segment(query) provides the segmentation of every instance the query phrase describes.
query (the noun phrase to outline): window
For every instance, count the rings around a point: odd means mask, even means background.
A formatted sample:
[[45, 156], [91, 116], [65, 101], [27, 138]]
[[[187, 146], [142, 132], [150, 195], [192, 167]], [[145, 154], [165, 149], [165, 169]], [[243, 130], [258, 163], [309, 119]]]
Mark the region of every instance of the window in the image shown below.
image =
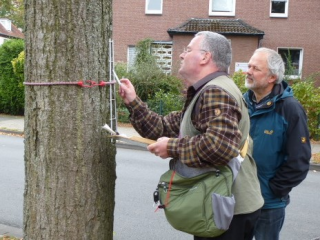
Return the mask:
[[270, 3], [270, 17], [288, 17], [288, 8], [289, 0], [271, 0]]
[[[151, 48], [150, 50], [152, 55], [155, 56], [158, 67], [165, 73], [167, 74], [171, 74], [172, 66], [172, 42], [154, 42], [151, 44]], [[137, 54], [136, 47], [131, 45], [132, 46], [128, 46], [127, 53], [127, 71], [131, 70], [134, 66], [135, 60]]]
[[148, 14], [162, 14], [162, 6], [163, 0], [146, 0], [145, 13]]
[[281, 56], [282, 57], [284, 62], [285, 62], [285, 75], [289, 77], [289, 79], [301, 78], [302, 69], [303, 55], [303, 51], [302, 49], [292, 48], [278, 48], [278, 52]]
[[136, 47], [134, 46], [128, 46], [127, 53], [127, 71], [128, 71], [133, 68], [136, 56]]
[[235, 16], [235, 10], [236, 0], [223, 0], [225, 1], [219, 0], [209, 0], [209, 16]]
[[172, 42], [153, 42], [151, 46], [151, 54], [156, 57], [157, 64], [160, 69], [165, 73], [167, 74], [171, 74], [172, 66]]

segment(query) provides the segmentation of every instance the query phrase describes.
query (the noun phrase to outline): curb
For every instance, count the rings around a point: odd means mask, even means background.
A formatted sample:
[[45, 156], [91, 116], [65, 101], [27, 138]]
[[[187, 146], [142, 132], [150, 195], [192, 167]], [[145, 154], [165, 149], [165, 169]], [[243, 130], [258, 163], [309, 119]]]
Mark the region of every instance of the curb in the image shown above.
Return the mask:
[[[147, 151], [147, 149], [143, 147], [138, 146], [129, 144], [128, 143], [120, 142], [117, 141], [116, 143], [116, 147], [120, 148], [136, 150]], [[1, 132], [4, 133], [9, 134], [22, 135], [20, 136], [24, 135], [24, 132], [22, 131], [8, 130], [4, 129], [0, 129], [0, 134]]]
[[0, 133], [1, 132], [9, 134], [14, 134], [23, 135], [24, 133], [25, 132], [21, 131], [16, 130], [18, 131], [12, 130], [0, 129]]
[[315, 171], [319, 171], [320, 173], [320, 164], [310, 164], [310, 166], [309, 170]]

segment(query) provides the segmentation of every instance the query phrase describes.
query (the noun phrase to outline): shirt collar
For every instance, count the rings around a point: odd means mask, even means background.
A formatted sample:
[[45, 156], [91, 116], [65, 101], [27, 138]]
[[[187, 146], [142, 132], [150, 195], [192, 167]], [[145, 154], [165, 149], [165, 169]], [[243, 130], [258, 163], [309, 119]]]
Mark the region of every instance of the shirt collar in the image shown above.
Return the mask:
[[223, 75], [227, 75], [227, 73], [225, 72], [214, 72], [210, 74], [201, 79], [191, 86], [196, 92], [200, 89], [207, 83], [213, 79], [217, 78], [218, 77]]

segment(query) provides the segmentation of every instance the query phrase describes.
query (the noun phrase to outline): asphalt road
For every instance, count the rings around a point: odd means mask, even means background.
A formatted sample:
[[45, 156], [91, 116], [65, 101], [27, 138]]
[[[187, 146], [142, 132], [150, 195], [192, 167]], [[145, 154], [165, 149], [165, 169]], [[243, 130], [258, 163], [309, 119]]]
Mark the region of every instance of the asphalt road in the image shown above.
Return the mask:
[[[117, 158], [116, 204], [114, 216], [114, 240], [121, 240], [193, 240], [192, 236], [176, 231], [166, 222], [165, 217], [162, 211], [154, 212], [152, 198], [152, 194], [155, 189], [159, 177], [167, 168], [167, 160], [163, 160], [145, 151], [132, 150], [128, 149], [118, 148]], [[0, 165], [1, 173], [0, 190], [1, 194], [0, 203], [0, 225], [2, 224], [22, 228], [24, 179], [23, 148], [23, 139], [19, 137], [0, 135]], [[286, 219], [281, 236], [281, 240], [303, 240], [320, 239], [319, 217], [320, 211], [320, 193], [319, 189], [320, 179], [320, 172], [310, 171], [306, 180], [298, 187], [293, 190], [291, 194], [291, 203], [287, 209]]]
[[3, 135], [0, 135], [0, 171], [1, 169], [0, 178], [0, 224], [8, 225], [13, 227], [22, 228], [23, 208], [23, 203], [24, 179], [24, 150], [23, 143], [24, 139], [20, 137], [15, 137]]

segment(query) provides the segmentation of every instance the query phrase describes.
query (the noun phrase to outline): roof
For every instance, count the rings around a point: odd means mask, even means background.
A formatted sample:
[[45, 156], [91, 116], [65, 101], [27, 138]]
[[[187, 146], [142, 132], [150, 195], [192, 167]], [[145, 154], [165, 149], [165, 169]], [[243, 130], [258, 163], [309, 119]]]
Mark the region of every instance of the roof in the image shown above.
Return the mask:
[[251, 35], [263, 37], [264, 32], [258, 29], [251, 26], [240, 19], [202, 19], [192, 18], [187, 21], [181, 25], [175, 28], [168, 29], [168, 33], [171, 37], [176, 34], [195, 34], [200, 31], [211, 31], [219, 33], [223, 35]]
[[24, 35], [15, 25], [11, 23], [11, 31], [8, 31], [0, 22], [0, 37], [9, 38], [17, 38], [24, 39]]

